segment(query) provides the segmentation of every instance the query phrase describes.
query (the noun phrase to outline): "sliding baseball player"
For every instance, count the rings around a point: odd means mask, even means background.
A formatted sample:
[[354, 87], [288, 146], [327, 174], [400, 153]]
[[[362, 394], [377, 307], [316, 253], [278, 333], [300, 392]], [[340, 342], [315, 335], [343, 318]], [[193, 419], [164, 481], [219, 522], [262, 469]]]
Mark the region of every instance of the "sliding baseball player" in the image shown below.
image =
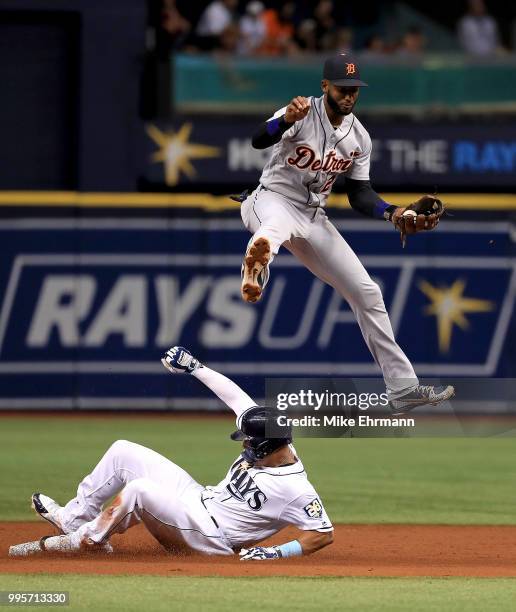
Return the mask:
[[[35, 493], [32, 498], [33, 506], [38, 515], [56, 527], [61, 534], [11, 547], [10, 554], [16, 556], [48, 552], [63, 552], [76, 553], [85, 549], [113, 552], [108, 539], [115, 533], [122, 533], [141, 521], [165, 548], [173, 550], [179, 542], [198, 552], [210, 555], [230, 555], [238, 551], [242, 560], [265, 560], [310, 554], [330, 544], [333, 538], [333, 528], [319, 496], [309, 480], [303, 465], [291, 443], [291, 429], [285, 428], [279, 432], [281, 437], [266, 437], [266, 426], [273, 414], [268, 408], [260, 407], [235, 383], [221, 374], [201, 364], [185, 348], [175, 346], [165, 354], [162, 363], [172, 373], [189, 373], [207, 386], [236, 413], [238, 430], [230, 437], [243, 442], [242, 452], [232, 464], [223, 480], [216, 486], [204, 486], [195, 481], [185, 470], [153, 450], [128, 441], [119, 440], [111, 446], [91, 473], [79, 484], [76, 497], [63, 506], [42, 493]], [[265, 548], [256, 544], [289, 525], [299, 528], [298, 535], [294, 540]], [[115, 495], [115, 500], [106, 508], [102, 506]]]

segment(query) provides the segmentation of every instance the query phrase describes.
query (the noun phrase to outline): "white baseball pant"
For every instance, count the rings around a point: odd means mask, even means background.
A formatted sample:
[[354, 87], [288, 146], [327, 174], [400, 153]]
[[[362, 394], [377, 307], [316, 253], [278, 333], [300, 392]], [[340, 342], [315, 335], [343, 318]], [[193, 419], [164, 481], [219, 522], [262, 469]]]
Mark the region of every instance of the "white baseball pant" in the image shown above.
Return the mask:
[[[79, 484], [76, 497], [68, 502], [61, 511], [60, 519], [65, 531], [72, 534], [73, 541], [77, 544], [90, 541], [96, 543], [107, 541], [112, 534], [124, 532], [132, 526], [142, 521], [155, 538], [166, 548], [173, 549], [182, 543], [195, 550], [206, 554], [233, 555], [231, 546], [202, 503], [201, 497], [204, 487], [198, 483], [184, 470], [155, 451], [135, 443], [119, 440], [111, 446], [91, 473]], [[114, 499], [104, 511], [102, 506], [115, 495]]]
[[396, 341], [379, 286], [371, 278], [357, 256], [329, 219], [323, 208], [297, 207], [284, 196], [260, 186], [242, 203], [241, 214], [245, 226], [253, 235], [252, 240], [265, 236], [271, 244], [272, 258], [277, 254], [282, 244], [317, 277], [331, 286], [348, 302], [356, 318], [365, 341], [376, 362], [381, 368], [390, 400], [399, 397], [416, 386], [418, 380], [412, 365]]

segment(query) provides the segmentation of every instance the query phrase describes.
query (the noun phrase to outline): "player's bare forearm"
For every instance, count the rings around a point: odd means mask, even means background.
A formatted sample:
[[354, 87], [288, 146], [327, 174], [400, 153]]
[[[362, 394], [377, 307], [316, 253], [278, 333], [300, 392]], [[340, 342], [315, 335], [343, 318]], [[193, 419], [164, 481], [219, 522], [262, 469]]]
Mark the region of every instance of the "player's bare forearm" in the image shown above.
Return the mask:
[[303, 551], [303, 555], [309, 555], [329, 545], [333, 542], [333, 530], [328, 532], [312, 531], [302, 531], [297, 539], [301, 545]]
[[297, 539], [283, 544], [266, 547], [256, 546], [249, 549], [243, 548], [239, 554], [241, 561], [256, 561], [271, 560], [311, 554], [332, 543], [333, 541], [333, 530], [327, 532], [309, 531], [301, 531], [300, 535]]

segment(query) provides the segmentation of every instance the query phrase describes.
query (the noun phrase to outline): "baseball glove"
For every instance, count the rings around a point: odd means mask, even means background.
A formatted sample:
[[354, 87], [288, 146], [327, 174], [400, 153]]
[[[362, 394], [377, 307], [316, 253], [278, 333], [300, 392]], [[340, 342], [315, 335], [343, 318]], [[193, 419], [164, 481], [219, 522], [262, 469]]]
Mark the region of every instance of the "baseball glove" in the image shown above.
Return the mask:
[[440, 219], [444, 212], [445, 208], [441, 201], [436, 197], [431, 195], [424, 195], [407, 207], [405, 208], [400, 207], [396, 209], [392, 215], [391, 221], [400, 232], [401, 241], [403, 246], [405, 246], [406, 240], [406, 236], [422, 231], [434, 229], [438, 224]]

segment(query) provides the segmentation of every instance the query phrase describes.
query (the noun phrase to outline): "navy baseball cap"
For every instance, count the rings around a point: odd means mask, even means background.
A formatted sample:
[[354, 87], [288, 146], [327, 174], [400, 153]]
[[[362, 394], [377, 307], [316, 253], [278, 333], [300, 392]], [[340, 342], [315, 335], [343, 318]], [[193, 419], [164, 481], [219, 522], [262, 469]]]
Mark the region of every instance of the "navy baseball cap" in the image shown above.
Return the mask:
[[338, 86], [360, 87], [369, 86], [360, 79], [360, 75], [358, 65], [352, 56], [346, 53], [341, 53], [327, 59], [324, 64], [323, 74], [323, 78]]

